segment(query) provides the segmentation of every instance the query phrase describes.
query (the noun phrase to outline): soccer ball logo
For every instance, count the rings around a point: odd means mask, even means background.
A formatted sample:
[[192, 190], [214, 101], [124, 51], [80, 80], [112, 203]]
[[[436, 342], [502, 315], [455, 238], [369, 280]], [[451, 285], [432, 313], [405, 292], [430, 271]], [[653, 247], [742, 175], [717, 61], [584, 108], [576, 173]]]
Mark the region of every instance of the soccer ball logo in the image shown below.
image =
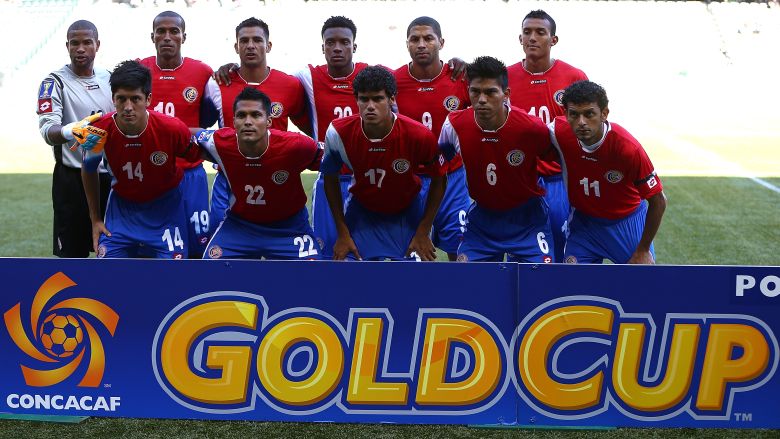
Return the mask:
[[50, 314], [44, 321], [40, 333], [40, 339], [47, 353], [58, 358], [64, 358], [72, 356], [83, 341], [83, 332], [79, 321], [73, 315], [66, 315]]

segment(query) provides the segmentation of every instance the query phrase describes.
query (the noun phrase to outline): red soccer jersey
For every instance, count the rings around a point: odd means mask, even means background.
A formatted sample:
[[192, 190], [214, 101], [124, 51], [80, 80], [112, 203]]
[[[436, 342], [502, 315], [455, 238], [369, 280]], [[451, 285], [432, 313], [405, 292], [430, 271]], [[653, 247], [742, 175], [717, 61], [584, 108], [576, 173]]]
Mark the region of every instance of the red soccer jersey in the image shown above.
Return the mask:
[[613, 123], [606, 124], [608, 131], [600, 146], [590, 153], [581, 145], [565, 117], [557, 117], [551, 125], [555, 143], [563, 158], [569, 199], [572, 206], [590, 216], [609, 219], [620, 219], [634, 211], [642, 201], [662, 191], [662, 185], [647, 154], [639, 142], [623, 128]]
[[268, 95], [272, 102], [269, 114], [272, 119], [271, 128], [283, 131], [288, 131], [288, 120], [292, 119], [296, 126], [304, 131], [310, 128], [310, 118], [307, 112], [304, 90], [299, 80], [278, 70], [270, 69], [269, 75], [260, 83], [249, 83], [242, 78], [237, 71], [230, 71], [231, 85], [219, 85], [222, 97], [225, 127], [233, 127], [234, 118], [233, 107], [235, 99], [242, 90], [247, 87], [252, 87]]
[[[541, 73], [529, 73], [520, 62], [507, 68], [509, 81], [511, 105], [521, 108], [542, 119], [545, 124], [549, 124], [555, 117], [566, 115], [561, 100], [565, 89], [575, 82], [588, 79], [584, 72], [560, 60], [555, 60], [551, 68]], [[559, 174], [561, 169], [559, 164], [552, 161], [540, 160], [538, 170], [544, 176]]]
[[358, 114], [350, 117], [334, 120], [326, 135], [326, 153], [332, 160], [323, 160], [322, 172], [329, 175], [338, 171], [344, 162], [353, 172], [355, 179], [349, 191], [363, 206], [371, 211], [388, 214], [398, 213], [407, 208], [420, 191], [421, 181], [414, 171], [422, 164], [430, 175], [440, 176], [445, 174], [439, 159], [440, 155], [433, 134], [424, 126], [402, 115], [397, 115], [390, 133], [382, 139], [368, 139], [362, 129], [361, 119]]
[[439, 141], [440, 148], [445, 156], [449, 157], [460, 152], [466, 169], [467, 183], [470, 196], [481, 206], [491, 210], [504, 211], [514, 208], [528, 201], [531, 197], [544, 195], [544, 190], [538, 186], [537, 158], [549, 150], [550, 143], [548, 130], [541, 120], [528, 114], [516, 107], [510, 107], [507, 120], [503, 126], [494, 131], [484, 130], [476, 123], [474, 109], [470, 108], [450, 114], [442, 129]]
[[[209, 84], [212, 77], [212, 68], [200, 61], [184, 57], [181, 65], [173, 69], [161, 69], [157, 64], [155, 55], [139, 61], [150, 70], [152, 75], [152, 99], [151, 108], [157, 112], [180, 119], [189, 127], [200, 127], [207, 128], [216, 120], [202, 120], [204, 106], [214, 107], [215, 112], [221, 105], [221, 101], [216, 83]], [[190, 162], [177, 158], [177, 164], [185, 169], [193, 168], [200, 165], [202, 161]]]
[[[409, 70], [409, 65], [405, 65], [395, 70], [394, 74], [397, 84], [397, 94], [396, 101], [399, 113], [420, 122], [433, 132], [435, 139], [439, 136], [445, 119], [450, 112], [466, 108], [469, 104], [467, 82], [459, 80], [453, 82], [450, 78], [452, 70], [446, 62], [439, 75], [429, 80], [420, 80], [412, 76]], [[445, 164], [446, 171], [450, 172], [462, 167], [462, 161], [457, 154], [454, 158]]]
[[341, 78], [335, 78], [329, 75], [327, 65], [322, 65], [315, 67], [311, 65], [296, 75], [301, 82], [306, 93], [310, 107], [314, 109], [312, 123], [317, 140], [324, 141], [327, 129], [331, 122], [336, 119], [353, 115], [358, 113], [355, 96], [353, 90], [352, 83], [356, 75], [369, 65], [365, 63], [355, 63], [353, 71], [348, 76]]
[[114, 119], [115, 113], [110, 113], [92, 124], [107, 131], [107, 139], [103, 152], [113, 175], [112, 187], [116, 194], [129, 201], [140, 203], [152, 201], [178, 185], [183, 175], [182, 169], [175, 164], [175, 157], [183, 157], [190, 161], [198, 159], [199, 149], [191, 144], [191, 136], [188, 127], [178, 119], [150, 111], [148, 115], [148, 122], [144, 131], [139, 136], [127, 136], [121, 132]]
[[239, 151], [235, 129], [225, 128], [213, 132], [203, 132], [198, 138], [198, 143], [217, 161], [231, 188], [230, 212], [247, 221], [259, 224], [265, 224], [287, 219], [304, 208], [307, 198], [300, 179], [300, 173], [305, 169], [317, 169], [322, 151], [314, 140], [301, 134], [269, 129], [269, 147], [260, 157], [246, 157]]

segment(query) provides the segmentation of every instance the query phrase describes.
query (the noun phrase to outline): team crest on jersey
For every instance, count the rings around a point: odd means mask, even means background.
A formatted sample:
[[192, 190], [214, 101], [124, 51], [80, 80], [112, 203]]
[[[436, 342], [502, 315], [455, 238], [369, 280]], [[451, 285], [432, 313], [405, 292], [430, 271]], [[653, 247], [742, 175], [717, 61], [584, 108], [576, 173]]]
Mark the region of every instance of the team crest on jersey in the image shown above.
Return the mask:
[[444, 107], [449, 111], [454, 111], [458, 109], [460, 105], [460, 101], [458, 97], [454, 96], [448, 96], [443, 102]]
[[465, 253], [461, 253], [459, 254], [458, 255], [456, 261], [459, 262], [468, 262], [468, 257]]
[[620, 182], [623, 179], [624, 175], [619, 171], [615, 170], [611, 170], [606, 173], [605, 173], [604, 177], [611, 183], [616, 183]]
[[273, 182], [279, 185], [283, 184], [287, 181], [289, 176], [289, 172], [284, 170], [280, 170], [273, 173], [271, 179], [272, 177]]
[[406, 172], [410, 169], [410, 165], [411, 166], [409, 161], [404, 159], [397, 159], [393, 161], [392, 166], [393, 170], [397, 173], [402, 174]]
[[271, 104], [270, 117], [275, 118], [277, 118], [281, 116], [284, 110], [284, 108], [282, 104], [278, 102], [274, 102]]
[[54, 84], [54, 79], [45, 79], [41, 84], [39, 91], [38, 99], [48, 99], [52, 97], [52, 92]]
[[104, 258], [106, 254], [107, 250], [107, 249], [105, 245], [99, 245], [97, 249], [96, 256], [98, 258]]
[[564, 105], [563, 104], [562, 100], [563, 96], [565, 90], [562, 89], [557, 91], [553, 94], [553, 97], [556, 103], [560, 106]]
[[213, 259], [217, 259], [221, 257], [223, 253], [223, 252], [220, 246], [216, 245], [215, 245], [210, 248], [209, 247], [208, 254], [209, 258]]
[[565, 258], [564, 262], [568, 264], [577, 264], [578, 262], [576, 257], [572, 255], [570, 255]]
[[508, 163], [512, 166], [519, 166], [524, 160], [525, 154], [520, 150], [511, 150], [507, 155], [507, 159]]
[[194, 103], [197, 100], [198, 96], [198, 92], [196, 88], [191, 86], [186, 88], [185, 88], [183, 92], [183, 96], [186, 101], [190, 103]]
[[154, 151], [150, 156], [150, 161], [154, 164], [160, 166], [166, 163], [167, 162], [168, 156], [165, 152], [161, 151]]

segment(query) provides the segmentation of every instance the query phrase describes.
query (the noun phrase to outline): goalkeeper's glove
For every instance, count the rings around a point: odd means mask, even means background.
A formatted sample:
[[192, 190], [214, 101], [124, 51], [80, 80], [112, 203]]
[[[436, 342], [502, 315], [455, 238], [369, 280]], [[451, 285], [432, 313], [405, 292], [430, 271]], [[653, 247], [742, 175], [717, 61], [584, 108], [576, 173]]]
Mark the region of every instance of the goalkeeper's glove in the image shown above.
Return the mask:
[[[95, 153], [99, 153], [102, 152], [106, 139], [107, 131], [89, 124], [101, 118], [103, 113], [96, 113], [87, 117], [76, 123], [71, 129], [72, 136], [85, 151], [91, 151]], [[76, 145], [72, 146], [75, 150]]]

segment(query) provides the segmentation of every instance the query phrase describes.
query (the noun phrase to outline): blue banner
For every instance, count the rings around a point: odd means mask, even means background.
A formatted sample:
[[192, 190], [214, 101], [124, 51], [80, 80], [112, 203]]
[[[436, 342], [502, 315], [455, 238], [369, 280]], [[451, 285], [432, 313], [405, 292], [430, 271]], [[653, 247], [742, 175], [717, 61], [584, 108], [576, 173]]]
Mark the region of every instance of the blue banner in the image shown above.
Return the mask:
[[0, 410], [13, 413], [137, 417], [304, 421], [611, 426], [664, 426], [776, 428], [780, 386], [775, 377], [779, 350], [775, 330], [780, 327], [780, 267], [586, 266], [549, 265], [206, 261], [0, 259], [0, 272], [7, 281], [0, 299], [4, 330], [0, 330], [1, 363]]

